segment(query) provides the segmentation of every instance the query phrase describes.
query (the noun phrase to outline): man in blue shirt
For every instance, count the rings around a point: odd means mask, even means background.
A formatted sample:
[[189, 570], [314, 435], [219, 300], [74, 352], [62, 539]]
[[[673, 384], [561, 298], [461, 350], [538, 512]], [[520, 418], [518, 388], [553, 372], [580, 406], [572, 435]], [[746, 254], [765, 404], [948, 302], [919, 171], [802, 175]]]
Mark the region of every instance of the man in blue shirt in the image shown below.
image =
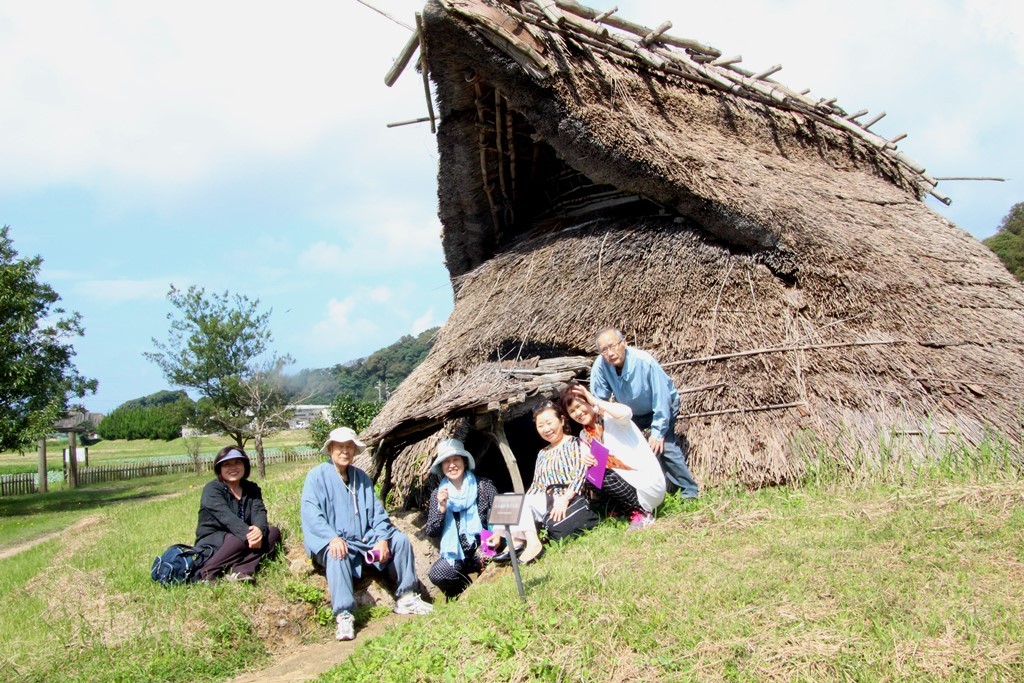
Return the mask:
[[654, 358], [647, 352], [629, 347], [620, 331], [614, 328], [605, 328], [597, 333], [596, 337], [599, 354], [592, 366], [589, 389], [596, 397], [607, 400], [613, 395], [616, 401], [628, 405], [632, 410], [634, 423], [641, 429], [650, 428], [649, 444], [655, 455], [660, 457], [670, 492], [674, 488], [682, 491], [683, 498], [697, 498], [698, 487], [690, 472], [674, 431], [675, 421], [679, 406], [679, 396], [672, 380]]

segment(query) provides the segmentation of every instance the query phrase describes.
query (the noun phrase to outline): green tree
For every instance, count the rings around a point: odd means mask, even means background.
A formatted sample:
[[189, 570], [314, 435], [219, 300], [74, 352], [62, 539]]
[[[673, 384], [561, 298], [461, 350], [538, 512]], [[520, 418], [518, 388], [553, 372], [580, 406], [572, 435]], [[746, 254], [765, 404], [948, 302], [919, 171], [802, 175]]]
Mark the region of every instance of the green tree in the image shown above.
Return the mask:
[[167, 296], [175, 310], [167, 315], [170, 322], [168, 341], [152, 340], [158, 352], [143, 354], [160, 367], [168, 381], [177, 386], [193, 388], [203, 396], [197, 403], [196, 428], [225, 432], [242, 449], [250, 439], [256, 438], [258, 471], [265, 476], [265, 463], [262, 448], [262, 438], [278, 430], [287, 421], [283, 406], [286, 401], [280, 380], [281, 368], [293, 361], [290, 356], [278, 356], [268, 349], [272, 338], [269, 326], [270, 311], [260, 312], [259, 302], [238, 294], [207, 294], [204, 289], [193, 286], [183, 291], [172, 286]]
[[332, 429], [343, 426], [350, 427], [358, 433], [366, 429], [383, 407], [384, 402], [378, 401], [356, 399], [346, 394], [342, 394], [337, 397], [327, 409], [328, 419], [317, 418], [312, 421], [309, 428], [311, 445], [316, 448], [320, 448], [326, 440], [329, 433]]
[[1003, 219], [997, 233], [983, 241], [1000, 259], [1011, 273], [1019, 280], [1024, 281], [1024, 202], [1014, 204]]
[[309, 401], [316, 403], [329, 403], [339, 396], [346, 394], [358, 400], [376, 401], [387, 397], [387, 393], [394, 390], [426, 356], [432, 345], [438, 328], [431, 328], [414, 337], [407, 334], [394, 343], [373, 353], [369, 357], [325, 369], [303, 370], [286, 380], [290, 392], [310, 396]]
[[171, 440], [179, 438], [184, 425], [194, 422], [196, 413], [195, 404], [183, 390], [177, 391], [163, 391], [140, 398], [127, 401], [116, 408], [101, 421], [97, 429], [100, 436], [107, 440], [120, 439], [131, 440], [138, 439]]
[[82, 377], [73, 364], [74, 349], [69, 339], [84, 335], [80, 314], [54, 306], [61, 298], [50, 286], [38, 280], [42, 258], [20, 258], [13, 245], [7, 225], [0, 228], [0, 450], [23, 450], [35, 439], [50, 431], [54, 422], [66, 412], [70, 396], [81, 398], [97, 389], [97, 380]]

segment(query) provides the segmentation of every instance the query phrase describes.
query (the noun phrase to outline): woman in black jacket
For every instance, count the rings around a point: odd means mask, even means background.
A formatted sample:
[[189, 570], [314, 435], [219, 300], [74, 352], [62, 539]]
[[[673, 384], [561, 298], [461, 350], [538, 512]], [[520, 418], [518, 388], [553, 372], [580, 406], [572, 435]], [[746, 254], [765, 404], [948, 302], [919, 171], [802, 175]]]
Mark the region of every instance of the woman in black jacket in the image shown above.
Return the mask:
[[218, 452], [214, 462], [214, 471], [217, 477], [205, 486], [201, 497], [195, 546], [206, 559], [199, 570], [200, 580], [213, 581], [224, 571], [232, 570], [224, 577], [229, 580], [251, 581], [261, 559], [275, 550], [281, 538], [279, 529], [268, 524], [267, 513], [259, 486], [247, 479], [251, 470], [249, 458], [242, 449], [229, 445]]

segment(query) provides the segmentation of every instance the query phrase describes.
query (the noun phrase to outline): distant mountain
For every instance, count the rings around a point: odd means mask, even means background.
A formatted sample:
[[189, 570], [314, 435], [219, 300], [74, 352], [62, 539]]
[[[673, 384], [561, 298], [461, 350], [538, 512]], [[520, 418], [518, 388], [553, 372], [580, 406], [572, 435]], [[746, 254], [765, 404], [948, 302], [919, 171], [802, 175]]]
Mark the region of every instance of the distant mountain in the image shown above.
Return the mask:
[[368, 357], [321, 369], [306, 369], [286, 378], [286, 389], [294, 399], [301, 398], [304, 403], [325, 404], [331, 403], [337, 395], [346, 394], [356, 399], [369, 400], [384, 398], [399, 385], [426, 356], [432, 346], [439, 327], [426, 330], [417, 336], [405, 335], [396, 342], [373, 353]]

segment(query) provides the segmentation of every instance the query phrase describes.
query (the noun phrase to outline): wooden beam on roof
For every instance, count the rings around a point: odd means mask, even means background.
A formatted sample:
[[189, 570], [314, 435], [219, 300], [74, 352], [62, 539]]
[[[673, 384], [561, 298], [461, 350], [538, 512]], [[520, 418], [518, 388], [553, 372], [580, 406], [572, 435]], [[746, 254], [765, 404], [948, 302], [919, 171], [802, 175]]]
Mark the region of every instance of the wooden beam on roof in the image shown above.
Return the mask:
[[435, 117], [430, 89], [427, 59], [427, 47], [425, 41], [422, 22], [422, 14], [417, 12], [415, 15], [416, 27], [420, 45], [420, 61], [428, 113], [432, 134], [436, 134], [436, 128]]
[[886, 112], [882, 111], [870, 120], [868, 122], [864, 123], [862, 127], [867, 130], [876, 123], [886, 116]]
[[386, 124], [386, 128], [392, 128], [415, 124], [430, 121], [430, 117], [419, 117], [419, 118], [395, 122], [390, 123]]
[[385, 76], [385, 83], [388, 87], [392, 87], [407, 66], [420, 43], [420, 36], [419, 31], [414, 31], [412, 35]]
[[356, 0], [361, 4], [367, 7], [409, 30], [415, 30], [413, 27], [402, 21], [364, 0]]
[[728, 57], [720, 57], [714, 60], [710, 64], [713, 66], [725, 66], [738, 63], [742, 61], [742, 55], [735, 55]]
[[777, 64], [770, 67], [760, 72], [755, 74], [752, 78], [752, 80], [757, 81], [763, 80], [779, 71], [783, 68], [781, 64]]
[[660, 39], [660, 38], [666, 31], [672, 27], [672, 21], [665, 21], [652, 31], [642, 37], [641, 44], [645, 46], [649, 46]]
[[[601, 22], [636, 35], [642, 38], [651, 33], [652, 29], [607, 13], [601, 13], [594, 9], [580, 4], [574, 0], [555, 0], [557, 5], [562, 9], [591, 20], [604, 14]], [[663, 34], [659, 42], [717, 57], [721, 55], [721, 51], [694, 40]]]
[[1006, 178], [994, 177], [936, 177], [935, 181], [987, 181], [1006, 182]]
[[543, 14], [553, 23], [557, 26], [559, 26], [565, 21], [565, 17], [561, 10], [558, 7], [554, 0], [533, 0], [537, 5]]

